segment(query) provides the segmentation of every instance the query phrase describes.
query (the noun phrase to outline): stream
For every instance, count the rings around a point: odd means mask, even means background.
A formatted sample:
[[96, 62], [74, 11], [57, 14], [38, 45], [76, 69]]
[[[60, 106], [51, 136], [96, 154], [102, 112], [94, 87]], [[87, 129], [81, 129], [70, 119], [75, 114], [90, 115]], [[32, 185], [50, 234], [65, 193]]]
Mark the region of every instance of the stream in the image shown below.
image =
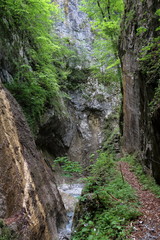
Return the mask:
[[84, 186], [84, 184], [76, 183], [78, 184], [71, 184], [63, 183], [65, 184], [60, 184], [58, 187], [60, 193], [62, 197], [63, 202], [67, 212], [67, 215], [68, 221], [65, 227], [66, 228], [61, 229], [59, 233], [59, 240], [69, 240], [71, 236], [73, 216], [74, 216], [75, 207], [78, 201], [78, 198], [81, 194], [82, 190]]

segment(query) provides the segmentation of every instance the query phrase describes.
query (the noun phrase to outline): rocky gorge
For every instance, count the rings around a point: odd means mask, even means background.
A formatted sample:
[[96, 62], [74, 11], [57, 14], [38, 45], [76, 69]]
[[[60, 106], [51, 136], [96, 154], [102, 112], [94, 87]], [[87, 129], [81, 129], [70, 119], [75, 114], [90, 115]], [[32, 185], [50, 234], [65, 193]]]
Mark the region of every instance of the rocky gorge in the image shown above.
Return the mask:
[[[35, 53], [39, 45], [34, 46], [31, 36], [27, 36], [19, 27], [19, 23], [11, 29], [10, 19], [4, 15], [1, 19], [0, 31], [3, 37], [0, 41], [0, 133], [0, 220], [0, 240], [5, 227], [15, 236], [8, 235], [10, 239], [27, 240], [46, 240], [71, 239], [71, 228], [75, 206], [81, 193], [84, 184], [77, 182], [76, 175], [70, 180], [60, 175], [63, 171], [53, 167], [56, 157], [65, 157], [72, 162], [78, 162], [84, 171], [82, 176], [88, 174], [86, 170], [97, 158], [99, 150], [107, 150], [111, 144], [116, 156], [124, 154], [136, 154], [142, 164], [144, 171], [155, 178], [157, 183], [160, 183], [159, 167], [160, 163], [159, 154], [160, 129], [159, 122], [159, 29], [158, 15], [156, 12], [159, 7], [159, 0], [135, 1], [125, 0], [125, 9], [121, 29], [121, 33], [119, 41], [119, 54], [121, 62], [123, 83], [122, 112], [120, 123], [122, 136], [120, 137], [118, 121], [121, 98], [119, 83], [102, 84], [91, 72], [90, 68], [94, 62], [93, 52], [94, 32], [91, 28], [88, 17], [80, 8], [81, 1], [65, 0], [52, 1], [59, 5], [62, 14], [61, 19], [57, 21], [53, 29], [60, 39], [65, 39], [65, 47], [74, 52], [69, 59], [60, 57], [61, 61], [52, 62], [57, 67], [55, 71], [59, 78], [61, 94], [57, 97], [60, 111], [56, 111], [56, 107], [47, 98], [51, 93], [46, 93], [40, 88], [36, 89], [37, 85], [42, 86], [47, 90], [49, 85], [45, 85], [47, 76], [50, 76], [50, 71], [34, 73], [35, 69], [43, 69], [42, 63], [38, 66], [38, 58]], [[46, 100], [44, 112], [38, 109], [39, 120], [35, 129], [34, 136], [29, 127], [21, 107], [27, 107], [29, 114], [36, 114], [29, 105], [37, 103], [43, 105], [39, 99], [43, 96]], [[113, 194], [102, 192], [106, 199], [101, 201], [101, 193], [94, 194], [92, 188], [84, 202], [93, 204], [93, 209], [88, 205], [88, 209], [101, 211], [110, 197], [113, 202], [120, 202]], [[21, 85], [24, 93], [18, 104], [13, 95], [4, 87], [12, 84], [19, 96]], [[61, 79], [63, 74], [58, 70], [67, 67], [65, 81]], [[110, 167], [110, 158], [102, 155], [107, 160], [105, 175]], [[31, 79], [33, 92], [25, 88]], [[93, 184], [93, 189], [99, 185], [99, 178]], [[77, 210], [79, 215], [75, 222], [79, 221], [81, 210]], [[19, 9], [14, 16], [17, 22]], [[25, 74], [29, 76], [25, 84]], [[20, 87], [14, 86], [14, 82], [18, 83]], [[90, 220], [94, 234], [95, 228]], [[43, 41], [46, 38], [36, 37]], [[57, 53], [54, 47], [55, 59]], [[53, 95], [51, 101], [56, 101]], [[101, 164], [96, 171], [101, 170]], [[43, 57], [47, 64], [46, 55]], [[109, 53], [106, 58], [111, 58]], [[79, 204], [83, 207], [83, 201]], [[41, 56], [41, 45], [39, 53]], [[45, 51], [49, 51], [46, 46]], [[36, 77], [32, 77], [32, 72]]]
[[[101, 84], [95, 79], [87, 75], [83, 81], [82, 87], [67, 92], [69, 99], [65, 101], [61, 99], [63, 107], [64, 115], [56, 115], [54, 109], [49, 109], [44, 115], [37, 134], [36, 142], [40, 151], [43, 150], [43, 155], [37, 151], [32, 135], [28, 127], [20, 107], [12, 96], [4, 87], [1, 82], [1, 152], [0, 156], [1, 188], [0, 195], [1, 211], [0, 217], [9, 228], [16, 234], [16, 238], [21, 240], [22, 235], [24, 240], [35, 239], [48, 239], [56, 240], [59, 238], [63, 238], [63, 234], [58, 237], [60, 229], [65, 229], [65, 224], [67, 224], [67, 205], [64, 206], [64, 194], [67, 194], [67, 198], [73, 198], [67, 193], [60, 193], [57, 187], [56, 174], [52, 171], [50, 162], [46, 160], [49, 152], [51, 158], [67, 155], [71, 161], [78, 161], [84, 168], [89, 166], [90, 154], [96, 154], [96, 151], [102, 147], [102, 143], [105, 137], [104, 130], [105, 123], [116, 107], [119, 101], [117, 94], [119, 90], [109, 92], [108, 88]], [[59, 3], [64, 12], [65, 21], [57, 24], [56, 28], [59, 35], [69, 39], [70, 48], [76, 49], [77, 54], [76, 61], [71, 59], [70, 63], [70, 67], [76, 71], [82, 72], [90, 66], [93, 59], [91, 56], [93, 36], [86, 14], [79, 10], [79, 2], [67, 1], [60, 1]], [[0, 57], [1, 65], [0, 76], [3, 83], [12, 84], [14, 80], [12, 74], [15, 70], [15, 66], [9, 59], [9, 53], [5, 47]], [[15, 35], [11, 36], [14, 40], [12, 45], [7, 38], [5, 44], [9, 46], [12, 54], [24, 58], [25, 63], [28, 64], [29, 60], [26, 54], [21, 41], [16, 32]], [[4, 43], [0, 42], [2, 47]]]
[[[64, 107], [63, 109], [64, 113], [63, 117], [57, 116], [54, 111], [54, 109], [49, 111], [44, 117], [44, 122], [43, 119], [39, 132], [38, 137], [36, 141], [40, 148], [46, 150], [55, 157], [66, 155], [73, 161], [77, 161], [85, 167], [89, 165], [90, 154], [96, 154], [96, 151], [102, 147], [102, 143], [106, 137], [105, 138], [104, 130], [106, 123], [109, 118], [118, 106], [120, 99], [120, 93], [118, 83], [113, 88], [113, 90], [102, 83], [99, 83], [98, 80], [91, 76], [89, 72], [83, 75], [93, 63], [94, 59], [92, 55], [94, 36], [86, 13], [80, 10], [80, 1], [57, 1], [64, 15], [63, 21], [57, 24], [56, 29], [60, 37], [68, 38], [69, 43], [68, 47], [76, 50], [76, 60], [70, 59], [69, 63], [76, 73], [75, 77], [73, 71], [71, 83], [76, 85], [75, 89], [66, 90], [69, 98], [66, 102], [63, 102]], [[114, 121], [112, 128], [116, 128], [118, 126]], [[78, 73], [81, 78], [79, 83], [77, 79]]]
[[[104, 130], [106, 123], [114, 112], [119, 102], [119, 90], [113, 91], [112, 93], [108, 93], [108, 89], [103, 85], [92, 79], [90, 79], [84, 85], [84, 89], [80, 89], [75, 91], [70, 92], [70, 99], [67, 103], [67, 109], [63, 118], [59, 118], [53, 114], [55, 112], [46, 113], [45, 117], [45, 121], [40, 128], [39, 133], [37, 140], [37, 144], [41, 149], [46, 150], [52, 155], [56, 157], [67, 155], [73, 161], [78, 161], [83, 167], [87, 167], [90, 163], [89, 164], [90, 154], [96, 154], [96, 151], [102, 147], [102, 143], [106, 137], [104, 133]], [[111, 123], [110, 124], [112, 129], [117, 127], [116, 121]]]

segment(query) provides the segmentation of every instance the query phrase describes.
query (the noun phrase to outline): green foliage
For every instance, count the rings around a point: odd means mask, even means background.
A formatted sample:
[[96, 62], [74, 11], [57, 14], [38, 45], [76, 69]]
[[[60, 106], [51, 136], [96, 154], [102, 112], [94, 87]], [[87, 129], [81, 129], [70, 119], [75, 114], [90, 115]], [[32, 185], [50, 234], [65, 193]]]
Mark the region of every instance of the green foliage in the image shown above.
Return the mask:
[[151, 61], [151, 66], [155, 63], [156, 65], [156, 61], [159, 60], [158, 55], [159, 57], [160, 45], [160, 37], [156, 37], [151, 40], [151, 42], [141, 49], [141, 53], [140, 54], [141, 58], [139, 60], [146, 63], [148, 60], [148, 62]]
[[54, 88], [51, 86], [52, 82], [48, 82], [48, 83], [44, 81], [45, 88], [39, 84], [35, 81], [34, 77], [30, 82], [22, 82], [20, 85], [20, 82], [14, 81], [13, 83], [6, 85], [16, 99], [23, 108], [24, 113], [27, 119], [29, 124], [33, 131], [34, 132], [36, 132], [36, 127], [39, 122], [41, 118], [42, 113], [43, 114], [47, 107], [54, 106], [54, 107], [57, 111], [61, 111], [57, 108], [60, 108], [59, 105], [57, 93], [55, 87]]
[[111, 114], [105, 119], [105, 123], [103, 133], [105, 137], [103, 141], [103, 150], [109, 152], [114, 153], [116, 149], [118, 146], [120, 147], [118, 142], [116, 141], [120, 140], [120, 131], [118, 123], [119, 121], [120, 110], [120, 106], [119, 106], [114, 109], [114, 113]]
[[91, 74], [91, 73], [90, 69], [85, 68], [81, 69], [70, 68], [70, 73], [69, 73], [65, 82], [62, 82], [62, 84], [61, 88], [64, 90], [73, 90], [80, 89], [84, 87], [84, 83], [86, 83], [88, 78]]
[[144, 27], [142, 26], [138, 28], [137, 29], [137, 35], [141, 35], [141, 34], [146, 32], [148, 30]]
[[53, 167], [57, 164], [59, 164], [61, 167], [63, 171], [65, 176], [70, 177], [74, 174], [76, 174], [80, 175], [82, 172], [82, 168], [79, 163], [79, 162], [74, 161], [74, 162], [69, 160], [68, 157], [64, 156], [65, 157], [57, 157], [54, 161]]
[[[90, 172], [91, 176], [86, 179], [86, 186], [84, 190], [84, 193], [80, 200], [80, 205], [82, 206], [81, 213], [82, 218], [80, 219], [74, 234], [71, 240], [79, 240], [83, 239], [90, 240], [108, 240], [113, 239], [122, 240], [127, 239], [127, 235], [130, 230], [126, 228], [129, 221], [136, 219], [141, 213], [137, 210], [138, 206], [137, 198], [134, 191], [130, 185], [126, 182], [124, 182], [122, 177], [120, 173], [117, 169], [116, 164], [114, 160], [113, 155], [106, 153], [100, 153], [100, 154], [97, 160], [92, 166]], [[83, 209], [85, 210], [83, 214]]]
[[141, 45], [143, 46], [140, 52], [139, 57], [140, 64], [142, 73], [142, 76], [146, 82], [147, 90], [148, 92], [149, 90], [149, 96], [150, 98], [148, 104], [149, 104], [149, 108], [151, 115], [154, 114], [159, 107], [160, 97], [160, 87], [159, 83], [160, 75], [160, 57], [159, 59], [160, 51], [160, 39], [159, 35], [160, 25], [159, 23], [160, 19], [159, 9], [156, 10], [154, 17], [154, 23], [152, 27], [152, 37], [145, 39], [147, 38], [142, 36], [148, 35], [149, 37], [150, 32], [148, 28], [149, 27], [144, 27], [148, 24], [145, 18], [146, 15], [147, 17], [147, 13], [145, 11], [143, 20], [139, 23], [143, 26], [140, 26], [137, 30], [137, 34], [140, 35], [141, 33], [141, 38], [140, 40], [142, 44]]
[[160, 108], [160, 86], [159, 84], [157, 88], [156, 88], [153, 100], [150, 102], [149, 106], [151, 115], [153, 115], [156, 111], [157, 110]]
[[95, 60], [94, 64], [91, 67], [91, 71], [93, 76], [97, 78], [97, 79], [105, 84], [108, 83], [117, 82], [119, 81], [119, 77], [116, 69], [119, 64], [119, 59], [117, 58], [115, 58], [115, 56], [113, 52], [112, 41], [109, 39], [103, 38], [105, 39], [100, 38], [97, 36], [94, 41], [93, 48], [94, 46], [93, 52], [93, 56]]
[[158, 16], [160, 16], [160, 9], [158, 9], [155, 14]]
[[98, 1], [90, 0], [88, 1], [84, 0], [82, 2], [82, 10], [86, 12], [91, 20], [92, 28], [96, 36], [94, 44], [94, 50], [93, 55], [96, 63], [92, 67], [93, 75], [97, 77], [99, 80], [106, 81], [117, 81], [117, 79], [121, 81], [121, 78], [119, 69], [118, 46], [118, 41], [120, 30], [120, 21], [123, 13], [124, 5], [122, 0], [117, 0], [111, 1], [107, 0], [96, 0]]
[[[106, 150], [112, 152], [116, 151], [113, 149], [115, 149], [114, 142], [116, 138], [119, 138], [120, 140], [120, 132], [119, 127], [115, 128], [112, 127], [114, 126], [109, 126], [109, 129], [106, 129], [105, 132], [106, 136], [105, 137], [106, 139], [103, 144], [103, 150]], [[108, 123], [107, 125], [112, 125]], [[115, 121], [115, 119], [112, 120]]]
[[[83, 179], [86, 181], [86, 187], [89, 192], [92, 188], [93, 183], [95, 184], [95, 188], [97, 186], [101, 186], [101, 184], [103, 185], [106, 181], [107, 179], [108, 181], [112, 179], [112, 172], [114, 164], [113, 155], [109, 155], [105, 152], [101, 152], [100, 154], [99, 152], [99, 157], [97, 158], [96, 163], [92, 164], [88, 167], [89, 172], [90, 170], [90, 175], [87, 179]], [[94, 157], [95, 156], [91, 157], [94, 158]]]
[[4, 225], [3, 221], [0, 220], [0, 240], [16, 240], [17, 239], [15, 234], [5, 225]]
[[[119, 24], [115, 24], [121, 17], [124, 7], [123, 1], [121, 0], [110, 1], [110, 0], [104, 1], [106, 0], [98, 0], [95, 2], [94, 0], [90, 0], [86, 1], [87, 0], [82, 0], [82, 9], [87, 12], [89, 17], [95, 22], [93, 26], [97, 26], [97, 29], [100, 29], [105, 28], [106, 31], [108, 27], [109, 29], [109, 33], [110, 35], [117, 34], [117, 32], [114, 32], [115, 28], [116, 28], [120, 29]], [[104, 24], [99, 28], [98, 23], [99, 25]], [[111, 28], [112, 30], [113, 28], [113, 32], [110, 32]]]
[[160, 57], [159, 59], [160, 51], [160, 37], [155, 37], [157, 38], [153, 38], [151, 42], [149, 44], [142, 48], [140, 60], [141, 65], [143, 74], [146, 76], [147, 80], [147, 84], [153, 84], [153, 85], [155, 89], [153, 98], [149, 104], [150, 111], [151, 115], [159, 108], [160, 96], [160, 87], [159, 83], [160, 75]]
[[[60, 94], [59, 87], [59, 80], [65, 81], [69, 73], [66, 66], [66, 59], [73, 53], [64, 45], [66, 44], [65, 40], [59, 38], [52, 30], [56, 20], [59, 18], [59, 8], [55, 3], [51, 3], [46, 0], [35, 1], [33, 0], [18, 0], [14, 1], [10, 0], [2, 0], [0, 3], [0, 15], [1, 13], [0, 26], [1, 40], [5, 51], [6, 59], [11, 62], [12, 68], [12, 75], [14, 79], [14, 83], [6, 85], [21, 105], [33, 130], [35, 130], [35, 126], [39, 123], [40, 118], [46, 107], [54, 106], [56, 110], [60, 108], [57, 100]], [[13, 44], [8, 44], [9, 41]]]
[[136, 175], [140, 181], [143, 185], [144, 190], [148, 190], [148, 189], [150, 190], [160, 198], [160, 186], [156, 184], [155, 179], [150, 175], [145, 173], [144, 170], [143, 166], [142, 165], [134, 155], [128, 155], [126, 156], [121, 159], [122, 161], [126, 161], [130, 163], [132, 168], [132, 170]]
[[133, 10], [130, 10], [130, 11], [126, 13], [126, 21], [125, 19], [126, 28], [127, 28], [129, 24], [133, 19], [135, 15], [135, 10], [131, 9]]

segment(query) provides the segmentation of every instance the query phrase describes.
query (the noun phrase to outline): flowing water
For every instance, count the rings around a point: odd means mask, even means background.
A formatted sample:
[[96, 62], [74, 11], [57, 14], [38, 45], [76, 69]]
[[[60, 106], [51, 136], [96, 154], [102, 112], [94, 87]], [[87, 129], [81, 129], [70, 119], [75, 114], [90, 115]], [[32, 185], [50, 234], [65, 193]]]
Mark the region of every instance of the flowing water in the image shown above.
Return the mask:
[[59, 233], [59, 240], [66, 240], [70, 239], [71, 235], [71, 231], [73, 218], [74, 214], [75, 207], [78, 201], [78, 198], [81, 194], [84, 184], [78, 184], [80, 183], [74, 184], [68, 184], [64, 183], [66, 184], [60, 184], [58, 188], [60, 193], [62, 197], [63, 202], [67, 212], [68, 221], [64, 229], [61, 229]]

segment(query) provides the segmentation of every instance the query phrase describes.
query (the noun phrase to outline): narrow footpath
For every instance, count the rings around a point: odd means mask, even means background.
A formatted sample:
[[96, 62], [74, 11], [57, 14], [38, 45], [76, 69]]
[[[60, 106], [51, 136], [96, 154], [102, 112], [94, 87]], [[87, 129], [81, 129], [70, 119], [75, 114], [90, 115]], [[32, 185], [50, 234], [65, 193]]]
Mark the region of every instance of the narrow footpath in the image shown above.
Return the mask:
[[132, 228], [133, 226], [133, 231], [129, 239], [136, 240], [149, 240], [156, 239], [160, 240], [160, 199], [158, 198], [152, 193], [148, 190], [144, 190], [143, 185], [139, 183], [138, 179], [135, 175], [130, 169], [130, 167], [128, 163], [124, 162], [120, 162], [121, 170], [125, 179], [136, 191], [139, 198], [140, 204], [140, 212], [142, 212], [142, 216], [141, 216], [135, 221], [131, 223]]

